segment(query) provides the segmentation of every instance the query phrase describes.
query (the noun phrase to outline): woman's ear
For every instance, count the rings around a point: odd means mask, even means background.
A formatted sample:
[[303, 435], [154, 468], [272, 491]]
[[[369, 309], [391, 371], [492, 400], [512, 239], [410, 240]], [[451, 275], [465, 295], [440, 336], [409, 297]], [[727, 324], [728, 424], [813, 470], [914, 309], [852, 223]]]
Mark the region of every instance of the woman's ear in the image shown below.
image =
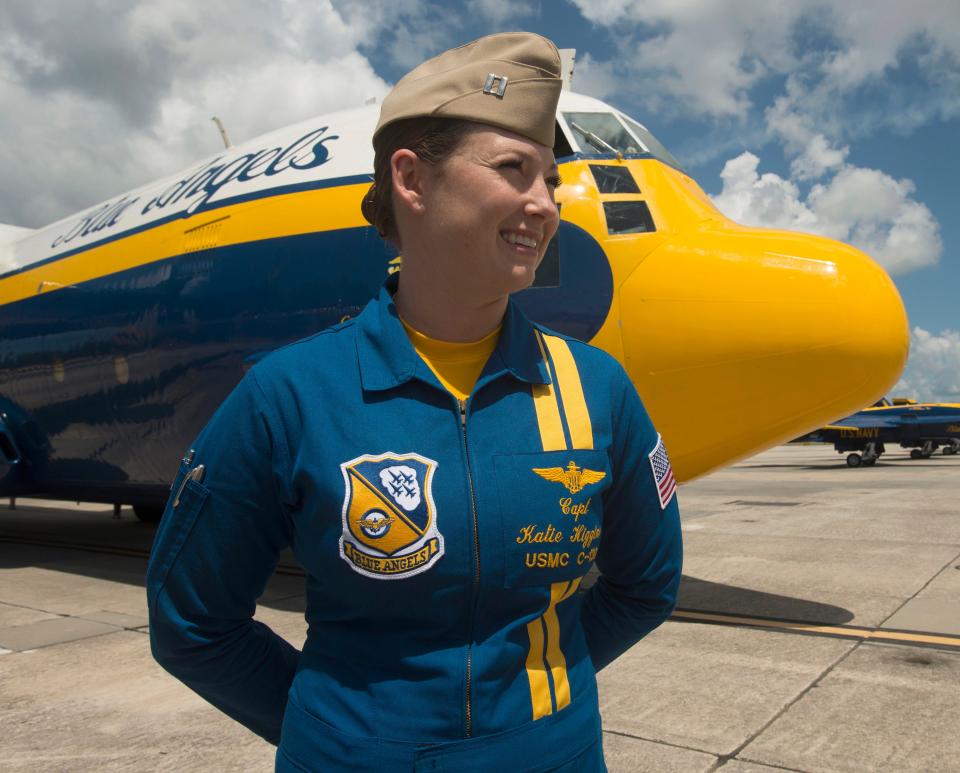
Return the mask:
[[391, 158], [391, 173], [396, 206], [400, 206], [414, 214], [422, 214], [424, 210], [424, 176], [426, 172], [426, 166], [418, 156], [410, 149], [402, 148], [394, 152]]

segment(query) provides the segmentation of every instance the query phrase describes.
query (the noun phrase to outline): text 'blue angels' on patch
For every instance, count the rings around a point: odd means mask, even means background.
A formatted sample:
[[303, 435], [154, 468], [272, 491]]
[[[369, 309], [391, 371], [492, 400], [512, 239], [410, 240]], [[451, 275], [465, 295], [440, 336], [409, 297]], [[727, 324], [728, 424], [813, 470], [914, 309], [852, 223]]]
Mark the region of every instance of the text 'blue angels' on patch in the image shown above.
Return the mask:
[[434, 565], [444, 553], [443, 537], [437, 526], [437, 515], [432, 493], [433, 478], [439, 463], [415, 453], [400, 454], [388, 452], [378, 455], [362, 455], [340, 465], [345, 484], [340, 555], [357, 572], [376, 579], [400, 579], [421, 573]]

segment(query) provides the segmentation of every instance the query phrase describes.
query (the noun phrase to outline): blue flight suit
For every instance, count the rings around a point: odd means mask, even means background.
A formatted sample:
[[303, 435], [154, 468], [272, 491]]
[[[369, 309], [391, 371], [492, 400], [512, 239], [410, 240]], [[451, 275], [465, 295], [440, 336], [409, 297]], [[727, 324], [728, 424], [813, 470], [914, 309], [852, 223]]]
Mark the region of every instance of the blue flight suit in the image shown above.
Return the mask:
[[[409, 343], [391, 299], [392, 280], [357, 318], [275, 351], [251, 369], [210, 420], [179, 469], [153, 548], [147, 579], [152, 650], [158, 662], [208, 701], [276, 745], [278, 770], [604, 771], [595, 673], [660, 624], [674, 608], [681, 570], [679, 513], [663, 446], [624, 370], [606, 352], [535, 326], [510, 302], [498, 344], [469, 399], [462, 404], [444, 388]], [[282, 551], [288, 544], [306, 571], [307, 640], [301, 653], [251, 617]], [[602, 575], [586, 593], [578, 587], [594, 560]]]

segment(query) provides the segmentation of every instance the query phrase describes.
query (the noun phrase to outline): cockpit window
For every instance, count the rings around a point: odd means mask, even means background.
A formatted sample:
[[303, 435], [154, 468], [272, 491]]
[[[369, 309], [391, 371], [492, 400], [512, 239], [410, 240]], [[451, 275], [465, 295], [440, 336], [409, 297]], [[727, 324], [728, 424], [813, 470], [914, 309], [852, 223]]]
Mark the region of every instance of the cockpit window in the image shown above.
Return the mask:
[[624, 116], [612, 113], [588, 112], [565, 112], [563, 115], [581, 151], [585, 153], [618, 153], [626, 154], [649, 153], [662, 162], [682, 171], [680, 164], [649, 131], [638, 123]]
[[586, 152], [619, 153], [625, 154], [645, 152], [640, 144], [625, 128], [613, 113], [602, 113], [571, 112], [563, 114], [582, 150]]
[[677, 169], [682, 171], [682, 167], [679, 163], [669, 152], [647, 129], [638, 123], [623, 115], [623, 120], [632, 131], [641, 141], [652, 154], [659, 160]]
[[646, 202], [642, 200], [636, 201], [603, 201], [603, 206], [608, 228], [608, 233], [612, 235], [646, 233], [652, 232], [656, 230], [652, 217]]
[[627, 167], [607, 164], [590, 164], [589, 166], [597, 186], [598, 192], [602, 194], [639, 194], [641, 191]]

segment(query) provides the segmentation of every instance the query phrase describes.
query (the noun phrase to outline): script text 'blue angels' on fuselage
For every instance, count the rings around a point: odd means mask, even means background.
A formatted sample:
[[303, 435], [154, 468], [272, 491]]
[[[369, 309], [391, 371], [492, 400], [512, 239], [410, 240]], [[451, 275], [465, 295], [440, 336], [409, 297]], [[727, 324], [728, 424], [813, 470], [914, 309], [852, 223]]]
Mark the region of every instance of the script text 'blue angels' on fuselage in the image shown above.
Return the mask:
[[894, 400], [893, 404], [883, 399], [875, 405], [808, 434], [799, 440], [832, 443], [837, 453], [847, 453], [847, 464], [852, 467], [872, 466], [886, 450], [887, 443], [911, 449], [911, 459], [928, 459], [939, 447], [946, 456], [960, 452], [960, 403], [918, 403], [914, 400]]
[[[163, 504], [178, 458], [249, 365], [274, 348], [357, 314], [398, 261], [360, 215], [359, 202], [371, 179], [371, 135], [379, 111], [376, 105], [316, 118], [236, 146], [186, 170], [0, 246], [0, 263], [14, 264], [0, 279], [0, 495], [43, 493], [47, 496], [138, 504], [143, 512]], [[797, 436], [875, 400], [897, 379], [907, 356], [907, 323], [901, 300], [887, 274], [870, 258], [849, 246], [817, 236], [739, 226], [722, 216], [699, 187], [643, 126], [601, 101], [564, 91], [558, 108], [556, 153], [564, 183], [557, 192], [562, 224], [532, 287], [514, 296], [534, 320], [604, 348], [624, 365], [664, 438], [681, 482]]]

